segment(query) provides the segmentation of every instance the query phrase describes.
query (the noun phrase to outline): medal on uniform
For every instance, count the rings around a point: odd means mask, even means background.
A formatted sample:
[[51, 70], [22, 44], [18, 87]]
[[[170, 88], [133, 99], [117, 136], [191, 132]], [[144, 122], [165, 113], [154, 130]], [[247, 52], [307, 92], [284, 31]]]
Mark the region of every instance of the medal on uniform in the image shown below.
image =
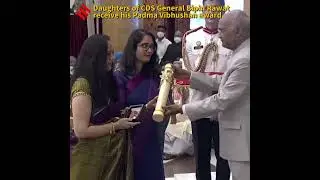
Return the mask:
[[203, 45], [201, 45], [201, 41], [197, 41], [196, 44], [197, 45], [193, 48], [196, 50], [204, 48], [203, 47]]

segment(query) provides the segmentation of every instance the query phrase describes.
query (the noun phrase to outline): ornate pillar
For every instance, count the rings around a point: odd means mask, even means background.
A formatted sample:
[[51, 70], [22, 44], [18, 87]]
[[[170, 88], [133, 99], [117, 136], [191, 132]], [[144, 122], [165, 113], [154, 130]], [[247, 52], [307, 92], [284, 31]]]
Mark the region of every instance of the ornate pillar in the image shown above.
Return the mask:
[[[94, 19], [92, 15], [90, 15], [87, 17], [87, 21], [88, 37], [89, 37], [94, 34], [95, 34], [95, 26]], [[89, 6], [91, 10], [93, 6], [93, 0], [86, 0], [86, 4], [88, 8]]]

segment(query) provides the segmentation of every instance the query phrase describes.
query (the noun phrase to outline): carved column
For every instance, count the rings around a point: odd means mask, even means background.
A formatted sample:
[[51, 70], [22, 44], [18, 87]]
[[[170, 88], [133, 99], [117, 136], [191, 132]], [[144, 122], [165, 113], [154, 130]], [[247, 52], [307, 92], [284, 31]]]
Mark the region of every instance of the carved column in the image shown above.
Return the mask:
[[[94, 19], [92, 15], [90, 15], [87, 17], [87, 21], [88, 37], [89, 37], [94, 34], [95, 34], [95, 26]], [[91, 0], [86, 0], [86, 6], [88, 7], [93, 7], [93, 1]], [[89, 8], [91, 9], [93, 8]]]

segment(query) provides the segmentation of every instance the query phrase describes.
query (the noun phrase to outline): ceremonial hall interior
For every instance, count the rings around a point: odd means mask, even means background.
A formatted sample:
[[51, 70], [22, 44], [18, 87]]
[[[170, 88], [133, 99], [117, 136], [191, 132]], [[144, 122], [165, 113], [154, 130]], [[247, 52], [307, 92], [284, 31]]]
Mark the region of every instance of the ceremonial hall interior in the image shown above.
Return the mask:
[[[101, 5], [105, 6], [110, 5], [122, 5], [133, 6], [145, 4], [160, 4], [166, 6], [191, 5], [202, 5], [202, 0], [90, 0], [70, 0], [70, 69], [71, 67], [71, 57], [77, 59], [82, 46], [85, 40], [89, 37], [95, 34], [102, 34], [107, 35], [113, 47], [115, 64], [119, 59], [126, 45], [131, 32], [137, 29], [144, 29], [150, 32], [156, 37], [159, 26], [165, 26], [165, 37], [173, 43], [175, 38], [175, 32], [180, 31], [182, 35], [190, 30], [204, 25], [204, 19], [172, 18], [116, 18], [112, 19], [102, 18], [95, 18], [90, 15], [85, 19], [81, 19], [77, 14], [77, 9], [81, 4], [85, 4], [89, 7], [96, 5]], [[196, 180], [196, 161], [194, 156], [194, 152], [192, 140], [192, 132], [190, 122], [186, 115], [178, 114], [176, 115], [177, 121], [174, 125], [169, 122], [169, 124], [164, 135], [164, 141], [174, 141], [177, 136], [188, 136], [187, 144], [191, 147], [178, 155], [170, 155], [170, 154], [163, 158], [165, 180]], [[239, 9], [243, 11], [250, 16], [250, 0], [225, 0], [225, 5], [230, 6], [230, 10]], [[216, 179], [216, 159], [213, 147], [212, 146], [210, 163], [211, 165], [211, 174], [212, 180]], [[70, 129], [73, 130], [72, 111], [71, 109], [70, 122]], [[164, 151], [172, 148], [165, 144], [164, 145]], [[231, 175], [229, 179], [233, 179]]]

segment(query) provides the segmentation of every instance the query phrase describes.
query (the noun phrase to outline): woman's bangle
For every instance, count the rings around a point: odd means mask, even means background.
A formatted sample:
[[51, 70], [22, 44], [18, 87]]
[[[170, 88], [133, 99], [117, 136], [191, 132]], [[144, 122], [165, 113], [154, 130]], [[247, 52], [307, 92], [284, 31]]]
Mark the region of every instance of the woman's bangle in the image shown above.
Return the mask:
[[112, 123], [112, 129], [114, 135], [115, 133], [115, 123]]
[[114, 129], [114, 124], [115, 123], [111, 122], [111, 127], [110, 132], [109, 130], [110, 135], [114, 134], [115, 130], [114, 132], [115, 127]]

